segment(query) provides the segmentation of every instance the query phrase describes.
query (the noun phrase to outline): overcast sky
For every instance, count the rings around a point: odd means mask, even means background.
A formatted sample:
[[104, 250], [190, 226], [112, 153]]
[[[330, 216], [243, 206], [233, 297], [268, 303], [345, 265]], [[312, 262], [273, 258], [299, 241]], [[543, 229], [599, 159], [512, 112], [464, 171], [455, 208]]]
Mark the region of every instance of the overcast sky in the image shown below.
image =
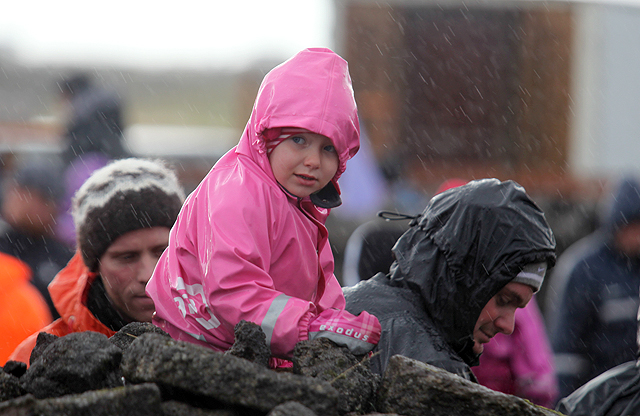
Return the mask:
[[332, 0], [179, 0], [170, 2], [154, 0], [111, 0], [107, 1], [75, 0], [10, 0], [3, 3], [0, 15], [0, 48], [7, 48], [15, 53], [18, 59], [27, 63], [77, 63], [87, 65], [120, 65], [146, 67], [238, 67], [260, 58], [284, 60], [303, 48], [321, 46], [333, 48], [334, 13]]

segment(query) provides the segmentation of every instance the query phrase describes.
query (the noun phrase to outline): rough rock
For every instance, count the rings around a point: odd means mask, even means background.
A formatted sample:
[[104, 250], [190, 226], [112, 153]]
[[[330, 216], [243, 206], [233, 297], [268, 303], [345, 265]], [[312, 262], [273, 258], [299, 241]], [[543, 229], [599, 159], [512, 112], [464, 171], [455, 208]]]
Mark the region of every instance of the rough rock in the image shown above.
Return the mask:
[[209, 409], [197, 407], [191, 405], [183, 402], [172, 400], [162, 402], [161, 407], [163, 416], [241, 416], [241, 414], [232, 410], [226, 409]]
[[232, 347], [224, 353], [245, 359], [268, 369], [271, 352], [267, 344], [265, 335], [260, 326], [254, 323], [241, 320], [234, 328], [235, 341]]
[[217, 352], [193, 344], [175, 341], [152, 333], [144, 334], [135, 340], [123, 356], [122, 371], [125, 378], [132, 383], [153, 382], [166, 389], [186, 391], [231, 405], [237, 405], [265, 412], [269, 411], [279, 404], [289, 401], [298, 401], [320, 415], [329, 416], [337, 414], [338, 392], [328, 383], [320, 380], [288, 373], [275, 372], [238, 357]]
[[266, 416], [318, 416], [312, 410], [301, 404], [297, 402], [287, 402], [274, 407]]
[[348, 348], [339, 346], [327, 338], [319, 338], [314, 340], [299, 342], [294, 349], [293, 358], [293, 373], [311, 377], [315, 377], [329, 382], [339, 393], [338, 409], [340, 414], [354, 413], [361, 414], [374, 410], [375, 394], [381, 378], [370, 370], [369, 361], [365, 358], [357, 359]]
[[37, 360], [44, 350], [52, 343], [59, 338], [58, 336], [44, 332], [40, 332], [37, 337], [35, 345], [30, 355], [29, 364], [30, 365]]
[[388, 416], [402, 416], [404, 415], [399, 415], [395, 413], [379, 413], [375, 412], [377, 413], [369, 413], [362, 416], [383, 416], [381, 415]]
[[0, 371], [0, 402], [3, 401], [16, 398], [27, 394], [27, 391], [22, 387], [21, 387], [19, 378], [11, 374], [7, 373], [3, 371]]
[[138, 385], [91, 391], [80, 394], [72, 394], [56, 398], [37, 400], [31, 395], [0, 403], [0, 415], [30, 416], [34, 415], [59, 416], [111, 416], [115, 415], [122, 416], [154, 416], [161, 415], [161, 399], [160, 392], [157, 386], [153, 384], [142, 384]]
[[38, 401], [34, 396], [30, 394], [25, 395], [11, 400], [0, 402], [0, 415], [5, 416], [32, 416], [38, 414], [33, 411], [38, 402]]
[[391, 358], [383, 376], [377, 399], [377, 411], [385, 413], [396, 413], [408, 416], [428, 415], [433, 416], [465, 416], [469, 415], [482, 416], [530, 416], [559, 415], [555, 412], [538, 406], [517, 397], [496, 392], [441, 369], [406, 357], [396, 355]]
[[19, 378], [26, 372], [27, 368], [27, 364], [17, 361], [13, 361], [11, 360], [6, 362], [4, 367], [1, 369], [5, 372]]
[[[395, 415], [411, 416], [416, 415], [479, 415], [521, 416], [556, 415], [560, 413], [539, 407], [517, 397], [495, 392], [440, 369], [402, 356], [392, 358], [382, 380], [370, 371], [368, 361], [326, 339], [301, 342], [296, 347], [293, 359], [295, 373], [274, 371], [263, 366], [238, 356], [218, 352], [187, 342], [174, 340], [144, 324], [132, 326], [121, 333], [122, 339], [114, 340], [93, 332], [71, 334], [60, 338], [42, 337], [48, 344], [24, 375], [18, 377], [24, 370], [22, 363], [10, 363], [0, 370], [0, 416], [116, 415], [207, 416], [280, 416]], [[259, 327], [248, 322], [237, 327], [241, 355], [251, 358], [266, 345]]]
[[170, 337], [167, 333], [158, 327], [150, 323], [144, 322], [134, 322], [126, 325], [115, 334], [109, 338], [110, 342], [122, 350], [126, 350], [133, 341], [139, 336], [145, 333], [151, 332]]
[[47, 347], [31, 365], [20, 381], [23, 388], [38, 399], [81, 393], [86, 391], [121, 386], [122, 382], [119, 368], [122, 356], [122, 350], [110, 343], [105, 335], [88, 331], [80, 333], [74, 333], [58, 338]]

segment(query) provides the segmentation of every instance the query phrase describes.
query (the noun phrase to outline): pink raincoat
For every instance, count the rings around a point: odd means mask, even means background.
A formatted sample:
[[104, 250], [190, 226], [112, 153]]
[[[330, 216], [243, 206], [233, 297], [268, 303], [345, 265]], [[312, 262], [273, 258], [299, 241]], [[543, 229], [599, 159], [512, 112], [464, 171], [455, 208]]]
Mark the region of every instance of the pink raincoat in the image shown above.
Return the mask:
[[284, 192], [275, 179], [265, 151], [265, 130], [286, 127], [299, 127], [330, 137], [339, 155], [339, 169], [328, 187], [338, 196], [337, 179], [344, 172], [347, 160], [354, 156], [360, 146], [357, 110], [346, 61], [328, 49], [306, 49], [272, 70], [265, 78], [259, 90], [249, 121], [237, 146], [221, 158], [186, 201], [171, 233], [168, 247], [160, 259], [147, 287], [147, 293], [154, 300], [156, 308], [155, 323], [176, 339], [197, 343], [221, 351], [229, 349], [234, 341], [234, 327], [241, 319], [261, 325], [274, 356], [288, 358], [297, 342], [308, 339], [310, 322], [326, 309], [344, 309], [345, 303], [340, 284], [334, 276], [334, 263], [324, 224], [330, 210], [313, 205], [309, 197], [299, 199]]

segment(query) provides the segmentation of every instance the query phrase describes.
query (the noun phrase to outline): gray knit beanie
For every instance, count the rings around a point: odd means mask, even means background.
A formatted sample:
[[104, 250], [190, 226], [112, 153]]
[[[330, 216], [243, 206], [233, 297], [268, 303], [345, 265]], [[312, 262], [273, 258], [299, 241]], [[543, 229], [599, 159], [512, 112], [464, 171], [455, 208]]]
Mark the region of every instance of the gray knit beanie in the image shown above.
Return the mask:
[[547, 261], [544, 262], [536, 263], [532, 263], [525, 266], [522, 269], [518, 274], [512, 281], [513, 282], [522, 283], [531, 286], [535, 294], [541, 287], [546, 273], [547, 267]]
[[134, 230], [159, 226], [172, 228], [184, 200], [184, 192], [174, 172], [161, 161], [153, 161], [135, 158], [129, 158], [113, 162], [102, 168], [95, 171], [76, 193], [73, 199], [72, 213], [76, 229], [78, 247], [81, 251], [84, 262], [89, 269], [94, 272], [98, 270], [99, 260], [113, 242], [119, 237]]

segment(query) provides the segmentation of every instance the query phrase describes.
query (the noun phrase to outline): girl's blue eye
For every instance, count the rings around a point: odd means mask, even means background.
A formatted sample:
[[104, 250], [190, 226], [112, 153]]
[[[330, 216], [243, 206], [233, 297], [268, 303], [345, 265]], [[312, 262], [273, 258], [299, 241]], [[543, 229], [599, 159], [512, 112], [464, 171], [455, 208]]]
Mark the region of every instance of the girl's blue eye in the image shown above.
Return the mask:
[[330, 152], [336, 152], [336, 150], [334, 146], [333, 145], [329, 145], [324, 147], [324, 150]]
[[304, 138], [300, 136], [294, 136], [291, 138], [293, 142], [298, 144], [303, 143], [304, 143]]

